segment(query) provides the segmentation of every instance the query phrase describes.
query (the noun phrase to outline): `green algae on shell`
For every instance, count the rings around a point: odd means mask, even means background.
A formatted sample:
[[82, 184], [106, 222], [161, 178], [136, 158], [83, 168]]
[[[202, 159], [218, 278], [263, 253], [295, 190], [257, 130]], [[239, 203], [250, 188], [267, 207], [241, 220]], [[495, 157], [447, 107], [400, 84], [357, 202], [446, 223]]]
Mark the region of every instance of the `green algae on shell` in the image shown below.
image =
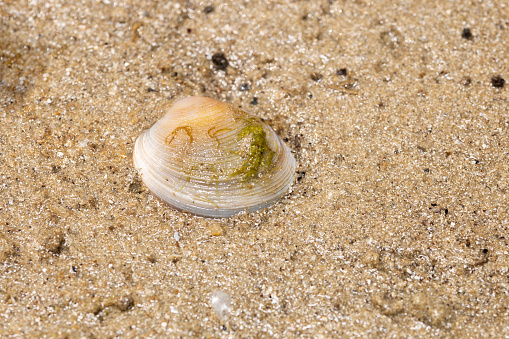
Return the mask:
[[226, 217], [242, 211], [254, 211], [267, 207], [286, 193], [293, 182], [296, 164], [291, 152], [281, 139], [265, 122], [239, 109], [211, 98], [201, 97], [189, 97], [178, 101], [170, 107], [164, 109], [166, 114], [148, 130], [141, 135], [136, 142], [133, 154], [134, 163], [140, 174], [143, 181], [151, 192], [175, 208], [204, 216], [215, 217]]
[[274, 155], [274, 151], [268, 146], [266, 133], [262, 127], [258, 124], [249, 124], [242, 129], [237, 136], [237, 141], [248, 140], [249, 144], [248, 148], [244, 154], [241, 151], [240, 155], [245, 159], [240, 168], [236, 169], [232, 174], [232, 176], [241, 175], [247, 180], [256, 176], [263, 168], [270, 168]]

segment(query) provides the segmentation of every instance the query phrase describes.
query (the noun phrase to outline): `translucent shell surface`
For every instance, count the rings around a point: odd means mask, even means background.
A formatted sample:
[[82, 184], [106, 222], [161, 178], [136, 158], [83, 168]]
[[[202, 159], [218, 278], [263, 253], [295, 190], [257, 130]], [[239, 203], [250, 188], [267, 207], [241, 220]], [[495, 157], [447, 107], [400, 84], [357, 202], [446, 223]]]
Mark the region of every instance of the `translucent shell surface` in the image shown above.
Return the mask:
[[141, 176], [142, 180], [153, 194], [177, 209], [208, 217], [227, 217], [242, 211], [252, 212], [267, 207], [286, 193], [294, 179], [296, 163], [290, 150], [270, 127], [261, 120], [239, 109], [211, 98], [201, 97], [188, 97], [178, 101], [166, 111], [164, 116], [138, 138], [133, 151], [134, 164]]

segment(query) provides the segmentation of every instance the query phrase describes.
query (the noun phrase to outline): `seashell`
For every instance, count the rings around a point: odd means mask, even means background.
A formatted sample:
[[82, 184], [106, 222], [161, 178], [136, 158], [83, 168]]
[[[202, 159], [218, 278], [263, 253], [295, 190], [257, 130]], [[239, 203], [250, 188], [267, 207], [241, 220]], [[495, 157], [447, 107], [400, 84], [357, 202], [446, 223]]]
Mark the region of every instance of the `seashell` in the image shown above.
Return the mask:
[[252, 212], [269, 206], [285, 194], [294, 180], [296, 162], [290, 150], [272, 128], [258, 118], [228, 104], [206, 97], [188, 97], [175, 102], [173, 106], [164, 109], [167, 113], [149, 129], [144, 132], [136, 141], [133, 153], [134, 165], [139, 172], [142, 180], [153, 194], [177, 209], [208, 217], [228, 217], [242, 211]]

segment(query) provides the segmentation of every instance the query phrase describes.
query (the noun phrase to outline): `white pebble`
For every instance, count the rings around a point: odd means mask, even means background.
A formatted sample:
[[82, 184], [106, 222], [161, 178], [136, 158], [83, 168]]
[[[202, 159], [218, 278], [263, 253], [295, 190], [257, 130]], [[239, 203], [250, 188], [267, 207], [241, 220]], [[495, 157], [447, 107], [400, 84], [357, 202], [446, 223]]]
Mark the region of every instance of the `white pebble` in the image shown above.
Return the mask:
[[230, 313], [231, 307], [231, 298], [230, 294], [224, 291], [220, 290], [216, 290], [211, 293], [211, 306], [220, 318], [225, 318]]

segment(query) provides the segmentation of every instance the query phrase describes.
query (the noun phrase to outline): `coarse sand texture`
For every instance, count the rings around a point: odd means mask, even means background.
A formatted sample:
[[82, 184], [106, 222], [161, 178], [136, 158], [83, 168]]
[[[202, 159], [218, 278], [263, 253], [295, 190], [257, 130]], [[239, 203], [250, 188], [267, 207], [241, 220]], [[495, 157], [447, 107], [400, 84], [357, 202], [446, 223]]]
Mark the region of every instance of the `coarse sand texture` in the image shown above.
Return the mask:
[[[0, 338], [509, 338], [509, 3], [505, 0], [409, 1], [177, 0], [0, 0]], [[270, 126], [295, 158], [294, 183], [275, 203], [260, 210], [222, 218], [206, 218], [176, 210], [153, 195], [132, 162], [136, 138], [162, 118], [161, 108], [191, 96], [213, 98], [246, 112]], [[256, 130], [247, 128], [251, 144], [260, 145], [260, 168], [270, 168], [270, 144], [256, 143]]]

